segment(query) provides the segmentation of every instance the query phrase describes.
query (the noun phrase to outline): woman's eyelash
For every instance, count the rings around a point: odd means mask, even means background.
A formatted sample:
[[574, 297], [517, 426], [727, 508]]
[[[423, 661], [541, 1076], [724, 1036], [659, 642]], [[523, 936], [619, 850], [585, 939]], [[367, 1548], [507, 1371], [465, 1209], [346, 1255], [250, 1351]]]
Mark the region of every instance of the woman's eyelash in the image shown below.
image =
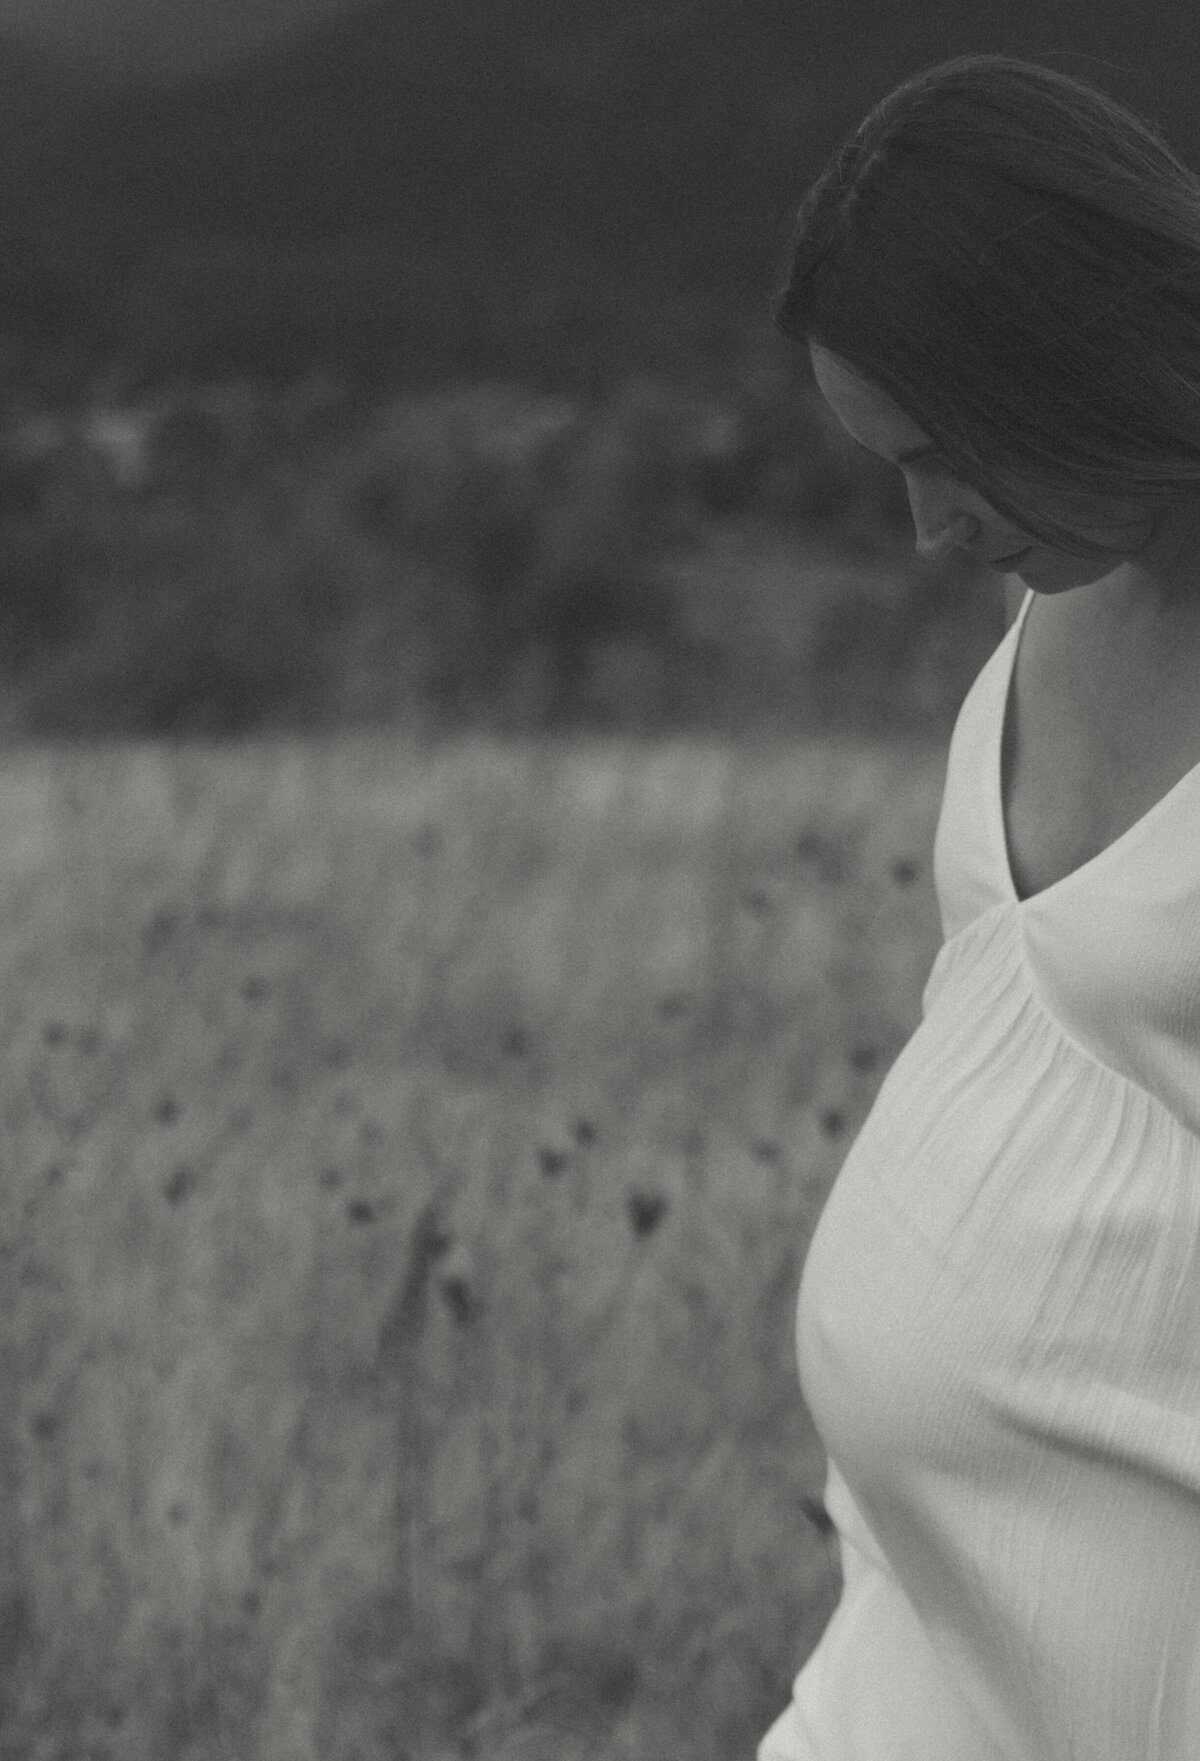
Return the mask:
[[[949, 463], [940, 453], [928, 452], [914, 458], [903, 458], [892, 462], [895, 468], [903, 470], [924, 467], [953, 471], [953, 467]], [[855, 437], [851, 436], [854, 446], [878, 460], [881, 456]]]

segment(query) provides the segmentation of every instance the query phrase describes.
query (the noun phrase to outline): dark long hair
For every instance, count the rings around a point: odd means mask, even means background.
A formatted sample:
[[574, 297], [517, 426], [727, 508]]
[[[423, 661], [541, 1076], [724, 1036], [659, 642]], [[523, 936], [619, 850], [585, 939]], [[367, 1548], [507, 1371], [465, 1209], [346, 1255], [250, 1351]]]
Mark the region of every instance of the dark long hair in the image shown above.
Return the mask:
[[[787, 283], [774, 304], [775, 325], [793, 341], [816, 341], [877, 385], [938, 444], [950, 465], [997, 509], [1043, 542], [1070, 545], [1072, 517], [1112, 521], [1115, 502], [1158, 508], [1200, 485], [1200, 181], [1147, 122], [1080, 79], [1001, 54], [958, 57], [916, 75], [887, 96], [849, 137], [802, 200]], [[1069, 511], [1063, 523], [1038, 510], [1047, 495]]]

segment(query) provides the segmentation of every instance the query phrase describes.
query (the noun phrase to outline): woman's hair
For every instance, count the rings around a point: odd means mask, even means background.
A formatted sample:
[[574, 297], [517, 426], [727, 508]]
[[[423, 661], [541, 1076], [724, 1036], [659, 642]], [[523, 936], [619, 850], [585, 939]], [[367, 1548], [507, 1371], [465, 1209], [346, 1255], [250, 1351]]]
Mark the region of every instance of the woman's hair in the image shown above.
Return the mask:
[[802, 201], [786, 286], [774, 303], [775, 324], [792, 340], [817, 342], [878, 386], [935, 442], [953, 469], [997, 509], [1043, 542], [1069, 544], [1072, 529], [1037, 508], [1047, 495], [1084, 521], [1114, 518], [1115, 499], [1156, 509], [1200, 484], [1200, 182], [1149, 124], [1082, 80], [1007, 56], [984, 54], [956, 58], [916, 75], [887, 96], [848, 138]]

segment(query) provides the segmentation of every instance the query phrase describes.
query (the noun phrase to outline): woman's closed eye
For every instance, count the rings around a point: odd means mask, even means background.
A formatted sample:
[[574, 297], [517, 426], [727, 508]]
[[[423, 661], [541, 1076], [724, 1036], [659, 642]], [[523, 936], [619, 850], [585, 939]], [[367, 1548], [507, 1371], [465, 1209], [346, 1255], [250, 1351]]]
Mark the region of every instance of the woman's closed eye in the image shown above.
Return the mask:
[[928, 443], [901, 453], [894, 459], [878, 452], [851, 434], [850, 438], [855, 446], [877, 461], [881, 461], [903, 471], [921, 469], [954, 475], [953, 467], [933, 445]]
[[954, 467], [940, 453], [923, 453], [915, 457], [910, 456], [897, 462], [897, 468], [905, 472], [911, 471], [917, 473], [957, 476]]

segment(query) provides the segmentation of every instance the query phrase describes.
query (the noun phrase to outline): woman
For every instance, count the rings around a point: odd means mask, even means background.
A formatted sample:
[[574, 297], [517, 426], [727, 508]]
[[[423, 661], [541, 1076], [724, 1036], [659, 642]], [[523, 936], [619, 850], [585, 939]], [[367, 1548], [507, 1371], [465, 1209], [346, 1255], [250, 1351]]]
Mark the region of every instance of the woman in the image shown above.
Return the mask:
[[897, 1060], [835, 1183], [806, 1259], [797, 1314], [801, 1386], [830, 1457], [825, 1504], [839, 1534], [844, 1583], [840, 1602], [786, 1709], [760, 1744], [760, 1761], [1197, 1761], [1200, 1756], [1200, 184], [1147, 125], [1083, 82], [1005, 56], [969, 56], [931, 69], [898, 88], [867, 118], [805, 198], [778, 326], [809, 349], [818, 387], [852, 437], [905, 472], [920, 551], [957, 549], [1006, 575], [1016, 617], [963, 704], [952, 741], [933, 864], [945, 939], [926, 987], [922, 1023]]

